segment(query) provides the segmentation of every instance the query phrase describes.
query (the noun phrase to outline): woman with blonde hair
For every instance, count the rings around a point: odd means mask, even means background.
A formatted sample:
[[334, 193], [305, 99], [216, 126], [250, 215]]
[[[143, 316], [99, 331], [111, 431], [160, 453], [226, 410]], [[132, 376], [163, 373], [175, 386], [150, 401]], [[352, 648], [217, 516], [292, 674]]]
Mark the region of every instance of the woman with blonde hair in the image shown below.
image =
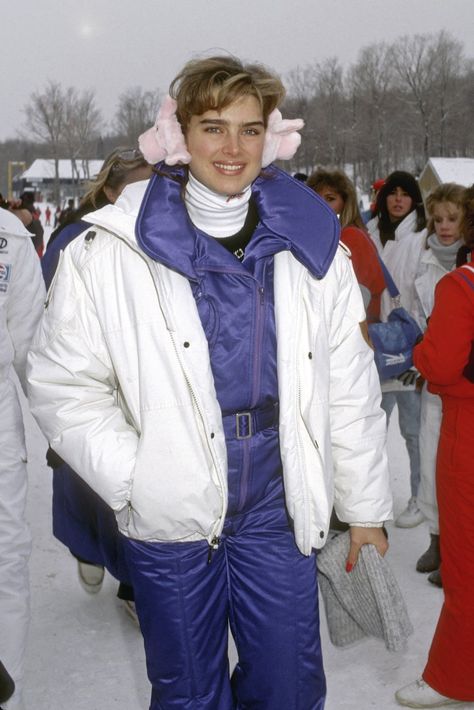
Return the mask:
[[[383, 555], [388, 547], [381, 525], [392, 515], [385, 449], [385, 424], [373, 354], [359, 332], [364, 309], [348, 258], [338, 246], [339, 226], [333, 212], [302, 184], [271, 163], [292, 157], [299, 143], [300, 121], [285, 121], [277, 109], [286, 92], [279, 78], [260, 64], [246, 64], [228, 55], [190, 61], [173, 82], [154, 125], [140, 140], [141, 151], [155, 167], [151, 181], [128, 186], [116, 202], [86, 217], [93, 227], [67, 250], [30, 357], [30, 382], [34, 413], [55, 448], [116, 512], [134, 590], [152, 689], [151, 710], [178, 708], [288, 710], [323, 710], [326, 692], [320, 645], [315, 551], [326, 542], [334, 491], [337, 514], [352, 526], [346, 571], [354, 567], [361, 545], [372, 542]], [[228, 644], [229, 623], [237, 647], [238, 663], [229, 679]]]
[[[456, 261], [462, 237], [461, 229], [465, 188], [454, 183], [446, 183], [437, 187], [426, 199], [426, 209], [428, 217], [428, 235], [425, 248], [422, 253], [415, 281], [416, 295], [414, 309], [415, 316], [421, 327], [425, 330], [433, 309], [435, 288], [440, 279], [456, 267]], [[420, 486], [418, 494], [419, 507], [429, 525], [430, 545], [417, 561], [416, 570], [423, 573], [429, 572], [429, 581], [441, 587], [439, 524], [435, 485], [436, 456], [441, 422], [441, 401], [439, 396], [430, 392], [425, 383], [421, 393], [420, 452]]]

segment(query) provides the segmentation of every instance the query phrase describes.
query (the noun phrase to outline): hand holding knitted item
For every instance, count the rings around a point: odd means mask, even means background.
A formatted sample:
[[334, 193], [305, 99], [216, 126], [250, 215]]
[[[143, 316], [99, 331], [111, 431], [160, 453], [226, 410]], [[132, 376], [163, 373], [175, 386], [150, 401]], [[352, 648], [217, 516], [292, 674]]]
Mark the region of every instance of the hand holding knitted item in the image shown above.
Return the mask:
[[167, 94], [159, 109], [155, 125], [139, 136], [139, 147], [146, 160], [151, 164], [164, 160], [167, 165], [174, 165], [178, 163], [187, 164], [192, 160], [187, 148], [181, 126], [176, 117], [177, 102]]
[[301, 119], [283, 119], [281, 113], [278, 109], [274, 109], [269, 116], [265, 137], [264, 147], [262, 159], [262, 167], [266, 167], [276, 160], [287, 160], [292, 158], [296, 152], [301, 142], [301, 136], [296, 132], [303, 128], [305, 122]]

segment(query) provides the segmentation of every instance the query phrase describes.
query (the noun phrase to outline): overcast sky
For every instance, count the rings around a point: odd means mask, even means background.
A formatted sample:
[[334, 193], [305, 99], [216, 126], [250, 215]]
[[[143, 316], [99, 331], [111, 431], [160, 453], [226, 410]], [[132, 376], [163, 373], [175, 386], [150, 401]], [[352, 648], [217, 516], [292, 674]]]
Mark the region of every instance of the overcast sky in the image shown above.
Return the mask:
[[463, 43], [466, 55], [474, 59], [474, 0], [280, 0], [20, 0], [1, 0], [0, 29], [0, 44], [2, 55], [0, 118], [0, 140], [13, 136], [24, 124], [23, 109], [33, 91], [42, 89], [49, 78], [66, 86], [95, 89], [98, 105], [106, 122], [110, 122], [115, 112], [118, 95], [128, 87], [140, 85], [145, 89], [166, 88], [183, 63], [194, 55], [211, 50], [227, 50], [244, 59], [261, 61], [284, 75], [294, 67], [337, 56], [346, 67], [356, 60], [360, 48], [381, 40], [391, 41], [402, 35], [446, 30]]

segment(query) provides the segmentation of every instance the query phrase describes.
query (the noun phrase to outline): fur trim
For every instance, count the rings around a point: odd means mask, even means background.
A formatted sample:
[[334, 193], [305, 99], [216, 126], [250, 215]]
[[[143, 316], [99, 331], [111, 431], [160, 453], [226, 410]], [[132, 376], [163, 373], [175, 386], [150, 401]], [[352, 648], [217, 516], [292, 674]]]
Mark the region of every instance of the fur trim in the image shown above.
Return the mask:
[[305, 122], [301, 119], [283, 119], [281, 112], [275, 108], [269, 116], [265, 139], [262, 161], [262, 167], [266, 167], [276, 160], [289, 160], [294, 156], [301, 142], [301, 136], [296, 132], [303, 128]]
[[188, 164], [191, 160], [191, 156], [188, 152], [182, 130], [176, 116], [177, 102], [167, 94], [159, 109], [155, 125], [139, 136], [139, 147], [147, 162], [154, 164], [163, 160], [167, 165]]

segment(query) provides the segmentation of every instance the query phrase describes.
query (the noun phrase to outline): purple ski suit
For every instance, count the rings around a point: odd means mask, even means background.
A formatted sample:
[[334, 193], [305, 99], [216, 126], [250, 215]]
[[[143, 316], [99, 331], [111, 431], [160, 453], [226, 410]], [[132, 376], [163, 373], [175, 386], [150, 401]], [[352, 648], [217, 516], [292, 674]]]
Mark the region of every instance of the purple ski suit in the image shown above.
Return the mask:
[[[148, 672], [153, 688], [150, 709], [223, 710], [244, 709], [281, 710], [322, 710], [326, 696], [320, 644], [315, 553], [305, 558], [296, 547], [285, 507], [278, 433], [278, 392], [273, 287], [273, 254], [288, 249], [317, 277], [323, 277], [337, 249], [338, 229], [335, 214], [321, 202], [321, 223], [308, 225], [305, 234], [295, 233], [292, 214], [280, 214], [278, 195], [289, 188], [292, 178], [273, 167], [270, 176], [255, 180], [253, 194], [260, 220], [240, 262], [214, 239], [196, 229], [189, 220], [183, 203], [175, 201], [180, 185], [159, 175], [151, 180], [137, 220], [137, 241], [147, 255], [189, 278], [208, 343], [217, 396], [222, 411], [228, 458], [228, 511], [222, 535], [209, 546], [207, 542], [151, 543], [125, 539], [125, 548], [145, 643]], [[240, 658], [230, 680], [227, 654], [229, 622]], [[305, 189], [300, 183], [302, 200], [295, 210], [304, 209]]]

